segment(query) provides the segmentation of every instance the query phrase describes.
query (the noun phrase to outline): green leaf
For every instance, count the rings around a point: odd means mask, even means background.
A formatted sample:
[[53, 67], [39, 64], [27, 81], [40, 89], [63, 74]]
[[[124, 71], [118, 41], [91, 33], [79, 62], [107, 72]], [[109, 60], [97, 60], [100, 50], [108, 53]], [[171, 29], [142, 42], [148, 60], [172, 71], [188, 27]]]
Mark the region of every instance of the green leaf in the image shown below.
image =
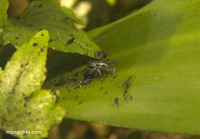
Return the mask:
[[3, 31], [7, 17], [7, 14], [6, 14], [8, 7], [8, 3], [9, 5], [8, 0], [1, 0], [0, 3], [1, 6], [0, 11], [0, 37], [1, 35], [3, 32]]
[[78, 53], [83, 55], [87, 55], [94, 58], [94, 50], [100, 51], [100, 48], [90, 39], [89, 39], [85, 32], [76, 29], [73, 22], [83, 24], [82, 20], [77, 19], [71, 10], [64, 7], [60, 7], [58, 1], [52, 0], [34, 0], [30, 4], [22, 14], [19, 20], [12, 18], [8, 18], [4, 35], [5, 42], [11, 42], [15, 47], [19, 48], [22, 44], [28, 40], [38, 31], [42, 29], [48, 29], [50, 36], [49, 43], [49, 47], [59, 51], [75, 53]]
[[2, 74], [3, 72], [2, 67], [0, 67], [0, 79], [2, 79]]
[[[62, 119], [65, 113], [65, 111], [59, 107], [55, 106], [55, 104], [58, 100], [59, 93], [54, 89], [50, 90], [40, 90], [43, 83], [46, 77], [46, 68], [45, 68], [47, 48], [48, 44], [49, 36], [47, 30], [39, 31], [28, 43], [26, 43], [15, 52], [6, 66], [4, 71], [1, 70], [0, 75], [0, 89], [0, 99], [1, 97], [0, 108], [1, 113], [0, 116], [0, 126], [2, 130], [9, 132], [6, 134], [12, 134], [11, 131], [16, 131], [18, 132], [12, 135], [22, 138], [38, 138], [46, 137], [51, 126], [58, 124]], [[39, 131], [35, 135], [32, 131]], [[30, 135], [24, 135], [28, 133]]]
[[[95, 29], [88, 33], [102, 49], [109, 52], [109, 59], [116, 59], [117, 63], [113, 66], [117, 69], [114, 77], [103, 72], [103, 78], [96, 78], [89, 83], [84, 84], [79, 81], [84, 81], [83, 70], [86, 69], [86, 65], [69, 72], [46, 83], [47, 88], [54, 86], [60, 89], [61, 95], [58, 104], [67, 110], [66, 118], [102, 123], [110, 125], [137, 129], [175, 133], [190, 134], [200, 134], [200, 116], [199, 106], [200, 88], [199, 84], [200, 80], [200, 60], [199, 56], [200, 50], [200, 41], [199, 37], [200, 29], [199, 23], [200, 1], [174, 0], [162, 1], [156, 0], [138, 11], [118, 21], [100, 28]], [[80, 75], [75, 73], [81, 73]]]

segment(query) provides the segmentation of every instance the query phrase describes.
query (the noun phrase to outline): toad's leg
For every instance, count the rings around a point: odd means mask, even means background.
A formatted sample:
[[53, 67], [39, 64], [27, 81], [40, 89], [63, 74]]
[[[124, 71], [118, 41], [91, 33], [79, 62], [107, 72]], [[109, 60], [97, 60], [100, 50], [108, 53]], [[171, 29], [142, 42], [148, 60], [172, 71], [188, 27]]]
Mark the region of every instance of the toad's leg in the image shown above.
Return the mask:
[[113, 70], [113, 71], [112, 75], [116, 74], [115, 73], [116, 68], [115, 67], [113, 68], [107, 68], [107, 71]]
[[113, 70], [113, 74], [112, 72], [113, 76], [115, 74], [116, 68], [114, 66]]
[[101, 72], [98, 68], [97, 70], [101, 76]]

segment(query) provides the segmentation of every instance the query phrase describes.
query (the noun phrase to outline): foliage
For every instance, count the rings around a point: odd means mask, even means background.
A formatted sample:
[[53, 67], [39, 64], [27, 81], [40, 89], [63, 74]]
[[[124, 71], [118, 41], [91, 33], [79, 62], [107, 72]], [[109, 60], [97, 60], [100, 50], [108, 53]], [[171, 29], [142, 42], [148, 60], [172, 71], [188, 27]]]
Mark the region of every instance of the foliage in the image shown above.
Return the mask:
[[7, 18], [6, 13], [8, 6], [8, 1], [6, 0], [1, 0], [0, 3], [1, 6], [0, 11], [1, 15], [0, 13], [0, 37], [3, 32], [3, 29]]
[[[55, 4], [55, 1], [36, 1], [32, 1], [32, 3], [20, 17], [19, 21], [9, 18], [7, 22], [3, 36], [4, 44], [10, 42], [20, 50], [19, 46], [23, 44], [30, 39], [31, 35], [44, 28], [48, 30], [50, 34], [49, 47], [54, 48], [62, 52], [56, 52], [48, 58], [47, 64], [48, 74], [48, 79], [42, 87], [51, 90], [54, 88], [60, 91], [59, 99], [56, 105], [66, 110], [65, 118], [96, 122], [111, 125], [146, 130], [188, 134], [199, 134], [200, 130], [199, 110], [200, 105], [198, 101], [200, 87], [199, 86], [199, 43], [199, 9], [200, 3], [197, 1], [179, 0], [175, 0], [162, 1], [156, 0], [137, 11], [117, 21], [99, 28], [92, 30], [86, 33], [95, 41], [92, 43], [85, 33], [74, 28], [72, 21], [82, 23], [74, 17], [69, 9], [64, 9]], [[95, 72], [88, 70], [86, 62], [91, 61], [96, 61], [94, 51], [104, 50], [103, 57], [108, 55], [107, 59], [99, 63], [108, 64], [108, 71], [101, 71], [101, 75]], [[11, 80], [15, 81], [12, 86], [17, 86], [21, 69], [18, 63], [19, 74], [12, 72], [13, 79], [5, 78], [4, 71], [2, 71], [1, 77], [4, 81]], [[4, 122], [9, 115], [6, 108], [13, 106], [9, 103], [2, 107]], [[142, 138], [138, 133], [132, 133], [137, 138]], [[46, 16], [52, 12], [56, 14], [52, 17]], [[113, 68], [116, 68], [115, 75], [111, 75]], [[44, 76], [42, 76], [36, 80], [44, 80]], [[29, 94], [31, 99], [33, 90]], [[29, 45], [34, 45], [31, 40]], [[17, 117], [17, 111], [13, 118]], [[40, 82], [38, 89], [42, 86]], [[42, 90], [45, 95], [47, 91]], [[4, 95], [4, 102], [7, 98]], [[109, 61], [114, 65], [109, 65]], [[63, 52], [73, 52], [73, 53], [64, 53]], [[88, 56], [82, 55], [88, 53]], [[36, 90], [36, 96], [39, 95]], [[11, 100], [15, 98], [9, 97]], [[23, 99], [23, 92], [21, 96]], [[112, 62], [116, 60], [116, 63]], [[6, 90], [7, 88], [3, 85]]]
[[86, 65], [80, 67], [55, 78], [46, 83], [45, 87], [49, 88], [53, 86], [60, 90], [61, 94], [61, 99], [57, 104], [67, 110], [66, 118], [71, 118], [80, 120], [96, 122], [115, 126], [119, 126], [138, 129], [176, 133], [193, 134], [199, 134], [199, 122], [198, 117], [199, 113], [198, 109], [199, 105], [198, 101], [199, 91], [199, 68], [198, 64], [199, 54], [199, 29], [198, 7], [200, 3], [197, 1], [170, 1], [155, 1], [136, 12], [124, 18], [113, 23], [93, 30], [88, 33], [100, 47], [104, 51], [109, 53], [109, 59], [114, 59], [117, 61], [115, 65], [116, 71], [115, 76], [111, 76], [111, 72], [104, 72], [101, 78], [97, 76], [89, 83], [85, 82], [84, 70], [86, 69]]
[[23, 43], [28, 41], [35, 33], [43, 29], [47, 29], [49, 31], [50, 35], [49, 43], [49, 47], [56, 50], [65, 52], [78, 53], [83, 55], [87, 55], [94, 58], [94, 50], [100, 51], [100, 49], [93, 41], [89, 39], [84, 31], [79, 31], [74, 27], [73, 22], [80, 23], [78, 24], [83, 24], [83, 22], [77, 19], [71, 10], [63, 7], [60, 7], [58, 1], [54, 0], [36, 0], [31, 2], [31, 3], [22, 14], [18, 20], [14, 18], [8, 18], [5, 29], [3, 38], [5, 43], [12, 43], [18, 49]]
[[[55, 105], [58, 100], [58, 93], [55, 89], [49, 90], [45, 90], [41, 89], [42, 83], [44, 82], [46, 75], [46, 70], [45, 66], [47, 49], [49, 37], [48, 32], [45, 30], [39, 32], [27, 43], [26, 43], [15, 52], [3, 71], [1, 69], [0, 96], [1, 100], [0, 105], [1, 117], [0, 121], [0, 125], [3, 130], [9, 132], [18, 132], [15, 136], [22, 138], [38, 138], [46, 137], [51, 126], [58, 124], [62, 119], [66, 112], [61, 108]], [[41, 131], [42, 133], [38, 134], [28, 133], [34, 131]], [[28, 136], [25, 135], [28, 134]]]

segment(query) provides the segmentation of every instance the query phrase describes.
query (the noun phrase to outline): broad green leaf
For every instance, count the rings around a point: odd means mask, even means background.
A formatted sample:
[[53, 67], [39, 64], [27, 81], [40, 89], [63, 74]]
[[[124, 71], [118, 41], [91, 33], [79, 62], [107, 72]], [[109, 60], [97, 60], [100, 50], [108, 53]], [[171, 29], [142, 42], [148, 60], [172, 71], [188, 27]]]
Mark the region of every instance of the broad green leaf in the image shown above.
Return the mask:
[[91, 121], [111, 125], [146, 130], [188, 134], [200, 134], [200, 113], [199, 109], [200, 105], [199, 101], [200, 95], [200, 65], [199, 67], [200, 59], [200, 40], [199, 11], [200, 2], [196, 0], [191, 1], [185, 0], [174, 0], [162, 1], [156, 0], [138, 11], [120, 20], [108, 25], [91, 31], [89, 34], [102, 49], [109, 52], [109, 59], [114, 59], [118, 62], [114, 65], [116, 69], [115, 77], [105, 72], [102, 74], [103, 78], [94, 77], [96, 78], [89, 83], [84, 84], [84, 78], [83, 73], [86, 68], [86, 65], [78, 68], [61, 76], [49, 81], [45, 84], [47, 88], [54, 86], [60, 89], [61, 95], [58, 104], [67, 110], [66, 118], [76, 119], [86, 121]]
[[[6, 66], [4, 70], [0, 72], [0, 96], [1, 100], [0, 105], [0, 128], [7, 132], [7, 134], [11, 134], [18, 137], [23, 138], [40, 138], [48, 136], [48, 130], [53, 126], [57, 124], [61, 121], [63, 116], [64, 116], [65, 112], [62, 108], [55, 106], [55, 104], [58, 100], [59, 93], [54, 89], [50, 90], [40, 90], [43, 83], [46, 77], [46, 67], [45, 69], [46, 61], [46, 56], [49, 37], [48, 32], [45, 30], [39, 32], [27, 43], [26, 43], [15, 52]], [[39, 131], [35, 135], [32, 131]], [[18, 131], [14, 134], [10, 131]]]
[[8, 0], [1, 0], [0, 3], [1, 6], [0, 11], [0, 37], [3, 32], [3, 28], [4, 28], [7, 17], [7, 14], [6, 14], [8, 7]]
[[83, 22], [77, 19], [71, 10], [64, 7], [60, 7], [58, 1], [54, 0], [34, 0], [30, 4], [22, 14], [19, 20], [13, 18], [9, 18], [6, 24], [6, 28], [4, 34], [4, 41], [12, 43], [15, 47], [19, 48], [23, 43], [28, 41], [36, 32], [42, 29], [48, 29], [50, 36], [49, 43], [49, 47], [59, 51], [75, 53], [78, 53], [83, 55], [87, 55], [94, 58], [94, 50], [100, 51], [100, 48], [90, 39], [89, 39], [85, 32], [76, 29], [73, 22], [83, 24]]

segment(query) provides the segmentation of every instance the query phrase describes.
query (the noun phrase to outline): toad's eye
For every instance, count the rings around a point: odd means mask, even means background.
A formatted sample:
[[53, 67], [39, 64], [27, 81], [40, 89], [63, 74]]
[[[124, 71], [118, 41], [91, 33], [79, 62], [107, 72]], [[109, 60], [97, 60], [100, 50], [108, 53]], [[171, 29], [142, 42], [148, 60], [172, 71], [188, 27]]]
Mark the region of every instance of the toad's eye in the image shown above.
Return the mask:
[[91, 70], [92, 69], [94, 68], [94, 64], [93, 63], [89, 63], [88, 66]]

